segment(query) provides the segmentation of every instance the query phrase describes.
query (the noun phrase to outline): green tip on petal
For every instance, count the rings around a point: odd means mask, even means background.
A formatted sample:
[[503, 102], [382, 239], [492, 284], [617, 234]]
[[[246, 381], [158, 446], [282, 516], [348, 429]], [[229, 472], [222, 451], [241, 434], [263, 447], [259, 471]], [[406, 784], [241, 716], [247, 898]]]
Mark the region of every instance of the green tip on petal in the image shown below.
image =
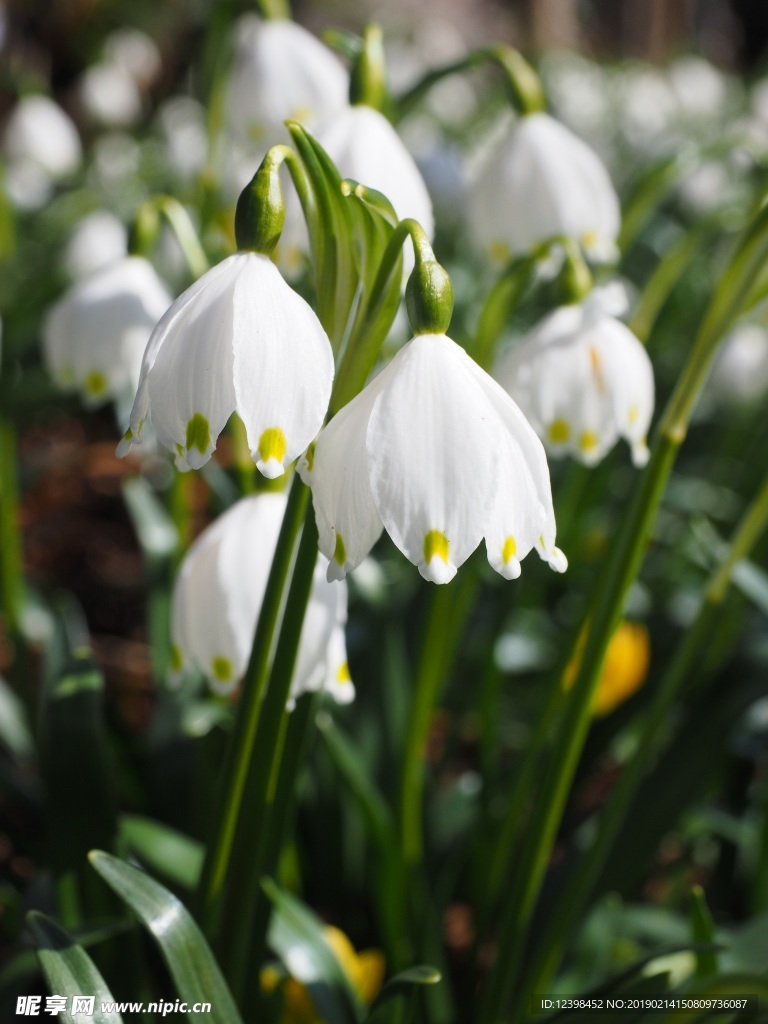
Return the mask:
[[211, 439], [210, 426], [206, 417], [199, 413], [195, 413], [188, 422], [186, 434], [186, 449], [189, 451], [195, 448], [202, 454], [205, 454], [209, 449], [211, 445]]

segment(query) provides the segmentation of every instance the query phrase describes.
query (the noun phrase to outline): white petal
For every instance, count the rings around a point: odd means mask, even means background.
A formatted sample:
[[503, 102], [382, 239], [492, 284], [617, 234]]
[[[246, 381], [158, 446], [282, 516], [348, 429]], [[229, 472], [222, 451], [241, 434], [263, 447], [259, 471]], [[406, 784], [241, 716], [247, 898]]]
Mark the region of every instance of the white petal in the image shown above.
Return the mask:
[[348, 665], [344, 630], [340, 627], [336, 627], [333, 632], [329, 641], [327, 652], [327, 670], [323, 689], [339, 704], [348, 704], [355, 698], [355, 689], [350, 676]]
[[176, 300], [157, 325], [150, 339], [144, 356], [139, 387], [131, 418], [130, 431], [133, 439], [140, 437], [141, 425], [150, 409], [153, 425], [161, 442], [177, 454], [177, 462], [198, 469], [209, 459], [219, 434], [235, 407], [232, 340], [234, 308], [232, 291], [247, 257], [243, 254], [237, 254], [224, 260], [205, 274]]
[[328, 560], [328, 580], [339, 580], [362, 561], [376, 542], [382, 531], [382, 523], [374, 502], [370, 486], [366, 436], [373, 403], [393, 372], [391, 362], [369, 385], [339, 412], [322, 431], [313, 448], [299, 466], [300, 477], [311, 487], [319, 537], [319, 548]]
[[323, 685], [327, 674], [328, 650], [332, 635], [340, 628], [337, 622], [340, 591], [347, 587], [343, 581], [330, 582], [326, 579], [325, 564], [319, 560], [313, 578], [312, 587], [301, 633], [291, 688], [291, 695], [294, 700], [303, 692], [319, 690]]
[[639, 467], [645, 464], [649, 455], [646, 441], [654, 408], [654, 377], [652, 364], [644, 346], [626, 326], [619, 321], [607, 318], [600, 322], [594, 344], [602, 360], [612, 400], [616, 431], [630, 443], [634, 463]]
[[277, 269], [265, 255], [247, 254], [234, 293], [234, 387], [238, 411], [245, 424], [250, 449], [258, 467], [266, 476], [276, 476], [306, 449], [320, 430], [329, 404], [334, 372], [333, 353], [327, 336], [315, 314], [304, 300], [286, 284]]
[[439, 583], [447, 582], [480, 541], [492, 513], [500, 432], [497, 418], [487, 416], [487, 404], [480, 388], [466, 371], [467, 355], [446, 336], [419, 335], [401, 350], [389, 366], [391, 376], [375, 401], [366, 436], [373, 498], [388, 534], [425, 577]]

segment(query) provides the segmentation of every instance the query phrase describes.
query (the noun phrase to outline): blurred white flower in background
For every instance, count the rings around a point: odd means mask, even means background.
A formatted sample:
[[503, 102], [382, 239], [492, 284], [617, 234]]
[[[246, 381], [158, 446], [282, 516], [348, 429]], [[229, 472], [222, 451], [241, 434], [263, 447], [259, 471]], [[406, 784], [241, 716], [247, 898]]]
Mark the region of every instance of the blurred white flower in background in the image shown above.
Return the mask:
[[64, 390], [78, 390], [86, 406], [95, 407], [113, 398], [119, 403], [136, 389], [143, 352], [156, 321], [168, 307], [172, 297], [150, 263], [139, 257], [125, 257], [98, 270], [74, 285], [48, 312], [43, 328], [43, 355], [48, 370], [57, 384]]
[[724, 340], [718, 352], [712, 371], [710, 385], [714, 394], [728, 401], [754, 403], [768, 392], [768, 331], [764, 326], [753, 323], [744, 323], [735, 327]]
[[463, 350], [444, 334], [419, 334], [402, 349], [371, 383], [330, 421], [298, 469], [312, 489], [321, 551], [329, 558], [328, 578], [341, 579], [364, 560], [385, 527], [395, 544], [427, 580], [448, 583], [484, 537], [491, 565], [509, 580], [520, 575], [520, 561], [533, 547], [556, 571], [564, 571], [568, 563], [555, 544], [555, 524], [547, 462], [542, 445], [514, 402]]
[[148, 416], [160, 442], [174, 453], [178, 469], [199, 468], [210, 459], [219, 434], [236, 410], [245, 424], [250, 450], [259, 470], [268, 477], [281, 476], [286, 466], [305, 450], [321, 428], [329, 404], [335, 364], [330, 343], [314, 311], [284, 280], [268, 256], [253, 252], [239, 252], [218, 263], [175, 300], [157, 325], [147, 345], [129, 428], [117, 449], [120, 456], [141, 440], [143, 426]]
[[192, 97], [179, 95], [166, 100], [157, 110], [157, 121], [166, 149], [168, 161], [172, 169], [184, 180], [189, 180], [200, 174], [204, 168], [208, 150], [208, 138], [205, 107]]
[[135, 29], [121, 29], [108, 36], [103, 59], [87, 68], [81, 77], [78, 90], [81, 102], [88, 115], [99, 124], [117, 127], [130, 127], [140, 119], [143, 111], [143, 95], [161, 69], [161, 59], [157, 46], [149, 36]]
[[[232, 693], [245, 671], [287, 500], [283, 493], [264, 493], [241, 499], [213, 523], [198, 538], [184, 558], [173, 588], [171, 617], [175, 673], [191, 668], [199, 670], [218, 693]], [[292, 702], [303, 692], [326, 689], [341, 704], [353, 700], [354, 692], [347, 665], [344, 627], [347, 617], [347, 593], [345, 583], [326, 581], [326, 560], [319, 554], [301, 634], [291, 688]]]
[[82, 147], [76, 127], [67, 114], [50, 98], [41, 94], [24, 96], [12, 111], [6, 126], [2, 147], [5, 160], [5, 187], [12, 201], [22, 209], [36, 209], [48, 200], [56, 183], [77, 171], [82, 161]]
[[234, 60], [227, 91], [226, 110], [229, 126], [234, 137], [263, 153], [272, 145], [286, 140], [284, 122], [289, 119], [299, 120], [311, 129], [347, 105], [350, 77], [333, 52], [307, 30], [293, 21], [278, 19], [265, 21], [250, 13], [239, 20], [236, 27]]
[[690, 54], [679, 58], [670, 65], [667, 73], [669, 81], [683, 119], [695, 122], [705, 122], [710, 128], [713, 121], [724, 116], [734, 84], [725, 74], [704, 58]]
[[589, 466], [598, 462], [614, 445], [620, 435], [630, 443], [634, 465], [643, 466], [649, 455], [646, 439], [654, 407], [654, 382], [652, 365], [643, 345], [616, 316], [626, 306], [617, 288], [595, 289], [584, 302], [557, 308], [501, 358], [493, 374], [521, 408], [552, 454], [569, 453]]
[[566, 236], [577, 241], [591, 259], [609, 262], [617, 257], [616, 241], [620, 226], [619, 201], [605, 166], [595, 152], [568, 129], [546, 113], [533, 113], [520, 118], [514, 125], [497, 153], [471, 187], [469, 202], [470, 227], [478, 245], [494, 262], [506, 263], [511, 256], [525, 254], [538, 244], [556, 236]]
[[626, 142], [647, 158], [659, 157], [669, 152], [680, 141], [676, 126], [679, 110], [677, 98], [668, 79], [661, 70], [650, 65], [637, 64], [626, 66], [614, 74], [613, 83], [618, 99], [617, 128]]
[[124, 224], [112, 213], [106, 210], [97, 210], [85, 216], [73, 230], [67, 242], [64, 254], [64, 265], [70, 277], [78, 280], [89, 276], [99, 269], [127, 255], [128, 234]]

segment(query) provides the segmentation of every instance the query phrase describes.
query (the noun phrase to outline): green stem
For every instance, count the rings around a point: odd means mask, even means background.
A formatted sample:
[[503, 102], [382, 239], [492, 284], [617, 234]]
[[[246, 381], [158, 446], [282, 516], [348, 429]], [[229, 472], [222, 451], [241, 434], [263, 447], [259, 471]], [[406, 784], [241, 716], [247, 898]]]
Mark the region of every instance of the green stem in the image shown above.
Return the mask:
[[247, 777], [269, 672], [270, 656], [281, 604], [298, 534], [304, 518], [309, 491], [296, 476], [292, 483], [255, 633], [232, 735], [230, 740], [214, 806], [205, 858], [198, 890], [199, 919], [208, 936], [213, 936], [217, 930], [222, 898], [238, 822], [242, 812]]
[[409, 113], [434, 85], [447, 77], [491, 63], [501, 68], [505, 75], [506, 83], [514, 104], [523, 115], [544, 110], [546, 105], [542, 85], [536, 73], [518, 51], [506, 45], [495, 45], [470, 52], [467, 56], [431, 71], [399, 98], [397, 102], [397, 111], [400, 118]]
[[661, 259], [647, 283], [629, 324], [630, 329], [643, 343], [647, 342], [659, 314], [674, 288], [705, 241], [712, 233], [711, 227], [704, 225], [685, 233], [670, 248]]
[[535, 959], [526, 972], [528, 983], [520, 1004], [531, 992], [544, 991], [560, 961], [563, 950], [590, 897], [628, 810], [630, 802], [664, 740], [662, 728], [668, 710], [700, 663], [716, 631], [735, 565], [748, 556], [768, 525], [768, 478], [761, 489], [736, 528], [726, 556], [710, 580], [703, 603], [694, 622], [688, 629], [654, 696], [653, 700], [637, 734], [634, 754], [624, 766], [617, 784], [601, 814], [596, 838], [558, 899], [557, 909], [537, 943]]
[[463, 622], [475, 596], [477, 583], [474, 576], [467, 573], [458, 585], [458, 593], [454, 593], [448, 585], [438, 587], [431, 599], [411, 705], [403, 762], [400, 795], [400, 831], [403, 861], [408, 865], [418, 864], [422, 855], [422, 797], [424, 781], [423, 765], [425, 748], [432, 716], [460, 639]]
[[261, 16], [265, 20], [287, 20], [291, 19], [291, 8], [288, 0], [256, 0], [256, 5]]
[[131, 235], [130, 251], [134, 254], [148, 257], [157, 242], [160, 226], [160, 216], [164, 217], [174, 234], [187, 264], [191, 277], [196, 280], [208, 270], [210, 265], [186, 208], [176, 198], [166, 195], [156, 195], [144, 202], [136, 214]]
[[290, 692], [304, 617], [310, 594], [317, 555], [317, 531], [311, 507], [307, 512], [297, 555], [262, 713], [251, 754], [243, 797], [243, 808], [236, 833], [234, 857], [229, 867], [219, 946], [235, 999], [245, 998], [249, 977], [253, 977], [252, 963], [253, 928], [261, 890], [261, 879], [268, 868], [267, 855], [270, 845], [270, 831], [275, 825], [275, 803], [289, 715], [286, 707]]
[[768, 210], [764, 209], [743, 234], [741, 243], [715, 290], [688, 361], [660, 423], [648, 466], [640, 476], [611, 552], [599, 578], [590, 606], [585, 644], [577, 678], [567, 698], [564, 713], [554, 746], [559, 756], [553, 759], [540, 791], [528, 829], [527, 839], [505, 908], [496, 962], [492, 970], [480, 1017], [485, 1024], [496, 1024], [504, 1017], [505, 1007], [519, 979], [528, 931], [560, 821], [591, 718], [591, 705], [608, 643], [621, 616], [626, 593], [638, 573], [664, 490], [679, 448], [685, 437], [689, 418], [702, 388], [719, 341], [739, 314], [768, 255]]
[[487, 296], [480, 314], [472, 352], [475, 361], [483, 368], [488, 370], [492, 364], [496, 343], [510, 321], [532, 281], [536, 262], [534, 254], [514, 259], [509, 267], [493, 286]]

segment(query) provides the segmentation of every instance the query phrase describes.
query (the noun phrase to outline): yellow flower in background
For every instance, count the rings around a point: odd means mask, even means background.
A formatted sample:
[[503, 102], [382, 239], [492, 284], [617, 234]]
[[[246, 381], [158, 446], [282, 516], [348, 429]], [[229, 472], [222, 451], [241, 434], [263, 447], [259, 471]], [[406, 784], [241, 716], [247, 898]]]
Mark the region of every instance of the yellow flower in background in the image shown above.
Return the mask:
[[[325, 926], [323, 932], [349, 982], [362, 1002], [367, 1005], [372, 1002], [382, 984], [385, 971], [385, 961], [382, 953], [374, 949], [357, 952], [348, 938], [342, 931], [332, 926]], [[324, 1024], [315, 1009], [305, 986], [291, 977], [281, 981], [281, 976], [274, 967], [268, 966], [261, 971], [261, 986], [264, 991], [271, 992], [282, 983], [284, 1003], [280, 1024]]]
[[[645, 680], [650, 662], [650, 643], [648, 631], [642, 625], [624, 621], [619, 625], [608, 646], [592, 706], [594, 717], [603, 717], [609, 714], [636, 692]], [[586, 631], [582, 631], [575, 654], [565, 673], [564, 685], [566, 690], [570, 689], [576, 677], [581, 660], [586, 639]]]

